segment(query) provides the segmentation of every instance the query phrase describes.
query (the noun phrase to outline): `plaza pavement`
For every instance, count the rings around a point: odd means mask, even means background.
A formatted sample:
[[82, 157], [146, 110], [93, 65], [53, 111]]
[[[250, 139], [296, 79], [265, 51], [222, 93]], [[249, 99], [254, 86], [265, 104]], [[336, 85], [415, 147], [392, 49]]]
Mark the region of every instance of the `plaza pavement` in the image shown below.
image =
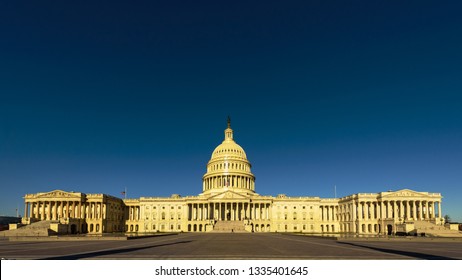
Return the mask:
[[375, 260], [388, 259], [396, 260], [407, 259], [434, 259], [441, 260], [462, 259], [462, 242], [458, 242], [431, 240], [396, 241], [392, 240], [382, 241], [377, 240], [369, 241], [351, 239], [345, 240], [338, 240], [297, 235], [264, 233], [181, 233], [183, 234], [159, 236], [125, 240], [39, 241], [9, 241], [5, 239], [0, 240], [0, 258], [5, 259], [121, 259], [263, 259], [305, 259], [334, 260], [349, 259], [358, 260], [371, 259]]

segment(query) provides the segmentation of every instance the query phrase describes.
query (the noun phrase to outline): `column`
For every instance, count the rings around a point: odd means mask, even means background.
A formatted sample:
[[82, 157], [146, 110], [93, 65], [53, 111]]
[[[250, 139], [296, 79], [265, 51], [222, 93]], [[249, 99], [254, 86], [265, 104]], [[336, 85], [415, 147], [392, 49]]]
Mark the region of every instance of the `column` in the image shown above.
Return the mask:
[[[60, 204], [59, 211], [59, 216], [60, 218], [64, 218], [64, 201], [60, 201], [59, 204]], [[95, 215], [94, 212], [92, 217], [94, 220], [95, 216]]]
[[380, 217], [379, 217], [382, 221], [384, 218], [384, 211], [383, 211], [385, 207], [384, 208], [384, 204], [383, 201], [381, 201], [379, 202], [380, 212]]
[[203, 219], [202, 215], [203, 211], [201, 202], [200, 204], [199, 202], [197, 205], [198, 220], [201, 221], [202, 221], [202, 217]]
[[353, 200], [352, 207], [352, 215], [353, 221], [356, 221], [357, 218], [356, 213], [357, 215], [357, 211], [356, 207], [357, 207], [355, 202]]
[[440, 220], [442, 216], [441, 209], [441, 201], [436, 202], [438, 203], [438, 217]]
[[28, 218], [28, 202], [25, 202], [24, 215], [25, 218]]
[[54, 201], [53, 210], [52, 208], [53, 214], [53, 218], [54, 220], [58, 220], [58, 202], [56, 201]]
[[40, 217], [41, 215], [41, 220], [45, 220], [45, 202], [41, 202], [41, 206], [42, 210], [41, 209], [41, 213]]
[[428, 203], [429, 207], [429, 219], [433, 219], [435, 217], [434, 214], [434, 203], [433, 201], [429, 201]]
[[246, 202], [248, 203], [245, 203], [245, 217], [246, 219], [250, 219], [250, 202]]
[[197, 208], [197, 204], [193, 203], [192, 206], [192, 210], [193, 220], [196, 221], [197, 221], [198, 217]]
[[395, 218], [396, 220], [397, 216], [397, 201], [392, 201], [393, 209], [393, 218]]
[[420, 206], [422, 214], [421, 219], [424, 220], [426, 219], [425, 203], [426, 202], [422, 201], [420, 202]]
[[230, 217], [231, 221], [234, 221], [235, 217], [235, 211], [234, 202], [231, 202], [230, 205]]
[[40, 219], [41, 215], [40, 217], [41, 214], [40, 213], [40, 202], [36, 202], [35, 205], [35, 217], [36, 219]]
[[371, 205], [371, 217], [373, 220], [377, 220], [376, 210], [377, 206], [376, 208], [376, 202], [372, 202]]
[[387, 201], [387, 218], [389, 219], [393, 218], [394, 212], [394, 201]]
[[402, 217], [403, 221], [406, 216], [406, 203], [403, 199], [403, 201], [401, 201], [401, 219]]
[[411, 204], [409, 200], [404, 202], [406, 202], [406, 219], [409, 220], [411, 215], [410, 208], [411, 208], [410, 205]]
[[370, 216], [369, 215], [369, 202], [365, 202], [364, 205], [365, 210], [364, 208], [364, 210], [365, 220], [369, 220]]
[[222, 203], [219, 203], [219, 220], [222, 220]]
[[423, 220], [423, 201], [419, 201], [419, 210], [418, 208], [419, 215], [418, 213], [419, 217], [419, 220]]
[[415, 214], [415, 220], [419, 220], [421, 219], [420, 214], [420, 208], [419, 201], [414, 201], [415, 212], [416, 216]]
[[46, 220], [51, 220], [51, 201], [47, 201], [45, 202], [46, 212]]
[[425, 208], [425, 219], [428, 220], [429, 218], [429, 212], [428, 201], [426, 201], [424, 202]]

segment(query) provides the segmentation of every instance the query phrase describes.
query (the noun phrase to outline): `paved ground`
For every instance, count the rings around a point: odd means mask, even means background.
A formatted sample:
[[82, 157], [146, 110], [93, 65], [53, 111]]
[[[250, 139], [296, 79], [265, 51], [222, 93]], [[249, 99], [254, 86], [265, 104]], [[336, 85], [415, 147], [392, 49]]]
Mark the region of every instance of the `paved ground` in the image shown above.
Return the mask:
[[367, 259], [462, 259], [462, 242], [422, 242], [414, 241], [410, 242], [396, 241], [339, 241], [328, 239], [293, 235], [271, 234], [256, 234], [208, 233], [204, 234], [194, 233], [185, 233], [174, 235], [153, 237], [120, 241], [86, 241], [18, 242], [0, 240], [0, 258], [15, 259], [354, 259], [358, 260]]

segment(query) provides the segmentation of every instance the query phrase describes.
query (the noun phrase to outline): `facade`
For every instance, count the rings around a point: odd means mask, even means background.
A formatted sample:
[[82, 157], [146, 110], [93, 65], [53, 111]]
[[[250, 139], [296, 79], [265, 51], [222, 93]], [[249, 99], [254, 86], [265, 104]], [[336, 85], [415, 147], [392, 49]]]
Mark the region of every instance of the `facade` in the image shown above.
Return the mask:
[[215, 148], [207, 165], [206, 172], [202, 179], [202, 193], [196, 196], [181, 196], [175, 193], [170, 197], [141, 197], [137, 199], [121, 199], [103, 194], [85, 194], [56, 190], [49, 193], [25, 194], [25, 208], [23, 222], [27, 224], [42, 220], [57, 221], [68, 226], [68, 232], [95, 234], [122, 232], [130, 234], [146, 234], [158, 232], [199, 232], [222, 231], [273, 232], [330, 233], [338, 233], [386, 235], [396, 233], [401, 226], [418, 222], [425, 222], [440, 226], [443, 222], [441, 208], [441, 194], [415, 191], [406, 189], [376, 193], [360, 193], [340, 198], [300, 197], [291, 197], [281, 194], [274, 196], [261, 196], [255, 192], [255, 177], [251, 171], [251, 165], [243, 148], [234, 141], [229, 118], [224, 141]]

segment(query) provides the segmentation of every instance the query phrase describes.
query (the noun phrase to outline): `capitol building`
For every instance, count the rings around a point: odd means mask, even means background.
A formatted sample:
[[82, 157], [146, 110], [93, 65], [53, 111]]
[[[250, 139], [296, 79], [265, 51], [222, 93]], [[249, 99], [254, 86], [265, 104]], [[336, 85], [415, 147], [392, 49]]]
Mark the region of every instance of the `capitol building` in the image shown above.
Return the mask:
[[421, 192], [408, 189], [375, 193], [359, 193], [339, 198], [322, 198], [314, 196], [292, 197], [282, 194], [274, 196], [263, 196], [256, 193], [255, 176], [252, 172], [252, 166], [244, 150], [234, 139], [229, 118], [227, 127], [224, 131], [224, 140], [213, 151], [202, 179], [202, 192], [196, 196], [182, 196], [174, 193], [169, 197], [146, 197], [123, 199], [104, 194], [89, 194], [58, 190], [24, 195], [25, 204], [23, 224], [33, 224], [40, 221], [52, 221], [59, 225], [60, 231], [72, 233], [100, 234], [122, 232], [129, 234], [149, 234], [159, 232], [292, 232], [312, 234], [333, 233], [384, 235], [394, 234], [407, 226], [419, 223], [438, 226], [443, 223], [441, 208], [442, 197], [440, 193]]

